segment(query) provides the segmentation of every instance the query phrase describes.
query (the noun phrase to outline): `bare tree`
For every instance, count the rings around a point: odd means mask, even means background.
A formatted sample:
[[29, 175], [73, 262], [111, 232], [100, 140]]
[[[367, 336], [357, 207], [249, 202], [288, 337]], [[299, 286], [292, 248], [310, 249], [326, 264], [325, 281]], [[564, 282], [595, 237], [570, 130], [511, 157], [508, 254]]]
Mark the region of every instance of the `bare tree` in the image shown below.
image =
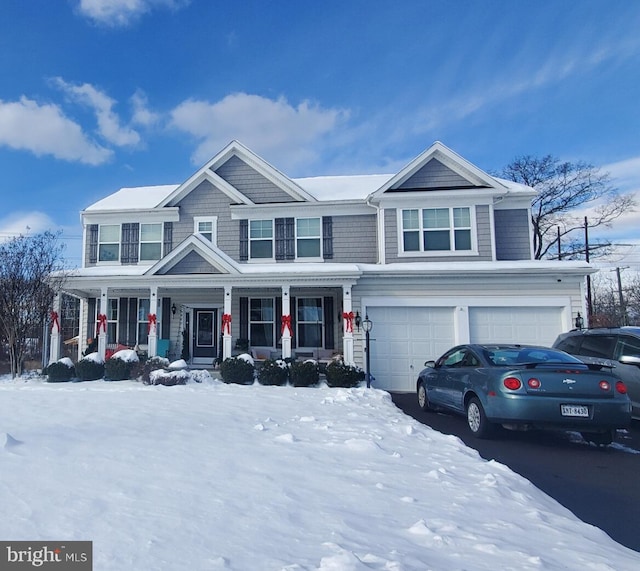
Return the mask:
[[22, 375], [25, 357], [34, 337], [39, 338], [44, 324], [48, 318], [55, 293], [60, 289], [64, 276], [62, 265], [62, 254], [64, 246], [58, 242], [59, 233], [44, 232], [33, 236], [19, 236], [0, 244], [0, 332], [7, 343], [12, 377]]
[[[532, 222], [534, 237], [534, 259], [558, 257], [558, 243], [561, 243], [561, 254], [563, 258], [575, 258], [580, 254], [584, 255], [586, 249], [584, 234], [578, 235], [575, 231], [584, 228], [584, 215], [577, 215], [577, 209], [593, 207], [589, 220], [589, 228], [608, 226], [614, 220], [635, 207], [635, 202], [631, 195], [622, 195], [612, 186], [608, 173], [603, 173], [592, 165], [582, 162], [561, 162], [556, 158], [549, 155], [540, 158], [522, 155], [506, 166], [498, 176], [533, 187], [539, 192], [532, 204]], [[590, 240], [589, 248], [590, 254], [606, 253], [609, 243]]]

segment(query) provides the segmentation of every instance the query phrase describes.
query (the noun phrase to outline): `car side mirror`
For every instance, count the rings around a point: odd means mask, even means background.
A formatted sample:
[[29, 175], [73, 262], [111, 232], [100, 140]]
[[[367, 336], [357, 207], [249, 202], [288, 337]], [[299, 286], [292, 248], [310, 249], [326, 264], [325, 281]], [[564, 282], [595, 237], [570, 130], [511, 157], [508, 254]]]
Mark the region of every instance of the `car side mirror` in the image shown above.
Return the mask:
[[622, 355], [619, 359], [620, 362], [624, 364], [631, 365], [635, 365], [640, 367], [640, 356], [630, 355]]
[[431, 368], [435, 368], [435, 361], [431, 360], [429, 360], [424, 363], [425, 368], [426, 367]]

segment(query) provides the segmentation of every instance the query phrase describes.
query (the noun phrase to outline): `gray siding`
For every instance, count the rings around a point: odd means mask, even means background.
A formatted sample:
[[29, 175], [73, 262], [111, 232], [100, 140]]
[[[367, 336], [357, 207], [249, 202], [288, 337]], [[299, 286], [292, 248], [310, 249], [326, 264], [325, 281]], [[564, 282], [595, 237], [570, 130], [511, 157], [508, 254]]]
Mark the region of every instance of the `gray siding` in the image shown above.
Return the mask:
[[377, 227], [375, 215], [354, 215], [352, 216], [333, 216], [333, 257], [332, 262], [377, 263]]
[[528, 210], [524, 209], [513, 209], [511, 210], [495, 210], [494, 215], [496, 242], [496, 256], [497, 260], [526, 260], [531, 259], [531, 253]]
[[205, 260], [196, 252], [190, 252], [178, 263], [167, 271], [166, 275], [198, 274], [212, 274], [221, 273], [217, 268], [213, 267], [210, 263]]
[[456, 173], [436, 159], [432, 159], [401, 185], [397, 188], [404, 189], [419, 189], [442, 188], [468, 187], [472, 183]]
[[218, 175], [246, 196], [252, 201], [257, 204], [270, 203], [290, 202], [295, 201], [290, 195], [283, 191], [236, 156], [233, 156], [215, 171]]
[[398, 256], [400, 247], [398, 234], [397, 213], [397, 209], [385, 209], [385, 254], [387, 263], [402, 262], [435, 262], [458, 261], [492, 261], [492, 242], [489, 209], [488, 205], [481, 205], [476, 207], [476, 216], [478, 251], [478, 255], [468, 256], [459, 255], [453, 256], [430, 256], [426, 254], [415, 256]]

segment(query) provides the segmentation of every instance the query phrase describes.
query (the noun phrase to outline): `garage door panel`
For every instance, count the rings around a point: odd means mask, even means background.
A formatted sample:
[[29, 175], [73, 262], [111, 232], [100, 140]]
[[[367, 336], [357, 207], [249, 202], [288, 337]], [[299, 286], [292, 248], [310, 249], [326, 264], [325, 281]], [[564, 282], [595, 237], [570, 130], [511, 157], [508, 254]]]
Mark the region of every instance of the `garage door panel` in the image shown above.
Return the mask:
[[470, 338], [473, 343], [526, 343], [550, 346], [562, 329], [562, 308], [556, 307], [475, 307], [469, 309]]

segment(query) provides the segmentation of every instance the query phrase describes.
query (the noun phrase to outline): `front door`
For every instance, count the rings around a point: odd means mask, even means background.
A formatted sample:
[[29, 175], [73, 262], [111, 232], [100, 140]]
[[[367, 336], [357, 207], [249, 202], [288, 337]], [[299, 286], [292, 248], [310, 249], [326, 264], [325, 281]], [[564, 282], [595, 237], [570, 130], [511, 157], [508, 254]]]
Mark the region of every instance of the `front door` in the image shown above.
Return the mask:
[[212, 364], [217, 355], [217, 309], [207, 308], [201, 309], [194, 309], [193, 346], [193, 364]]

